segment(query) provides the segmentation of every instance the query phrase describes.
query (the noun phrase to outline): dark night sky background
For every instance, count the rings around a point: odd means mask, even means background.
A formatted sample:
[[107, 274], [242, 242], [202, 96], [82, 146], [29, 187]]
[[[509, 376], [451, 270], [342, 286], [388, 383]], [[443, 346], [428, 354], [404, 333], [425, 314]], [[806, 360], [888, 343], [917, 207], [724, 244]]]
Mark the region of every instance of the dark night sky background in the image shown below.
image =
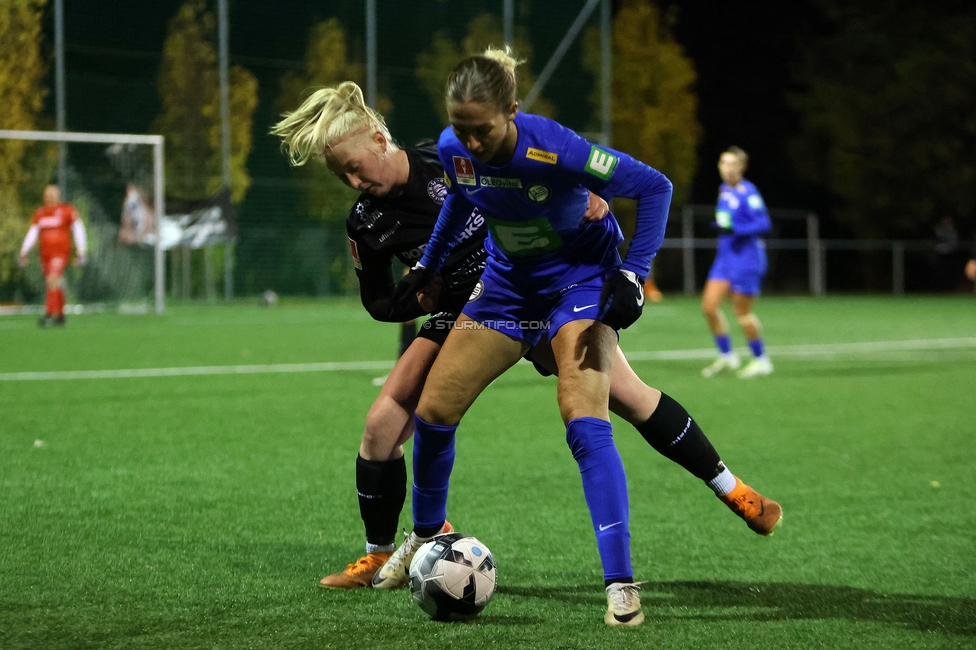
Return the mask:
[[[732, 143], [746, 148], [753, 158], [749, 175], [763, 191], [770, 205], [782, 207], [822, 207], [823, 199], [797, 182], [787, 156], [787, 141], [795, 129], [795, 118], [787, 106], [797, 31], [814, 20], [815, 14], [806, 4], [763, 1], [746, 3], [716, 3], [703, 0], [675, 0], [661, 4], [678, 12], [675, 34], [698, 70], [699, 119], [704, 128], [692, 201], [711, 204], [719, 181], [714, 166], [719, 152]], [[65, 1], [68, 127], [74, 130], [146, 133], [159, 109], [155, 80], [167, 23], [181, 2], [177, 0], [138, 2]], [[260, 201], [262, 189], [289, 172], [266, 130], [280, 109], [275, 104], [280, 74], [297, 67], [303, 57], [307, 28], [315, 21], [337, 15], [351, 32], [353, 56], [362, 51], [365, 20], [362, 0], [323, 2], [230, 0], [231, 61], [249, 68], [260, 79], [260, 104], [255, 117], [254, 149], [249, 164], [254, 181], [247, 205]], [[431, 0], [412, 2], [379, 0], [379, 87], [394, 100], [395, 110], [388, 116], [394, 135], [406, 142], [439, 132], [439, 120], [412, 75], [416, 54], [427, 47], [433, 30], [447, 28], [456, 38], [462, 36], [471, 17], [485, 11], [501, 14], [501, 0], [462, 3]], [[535, 2], [524, 15], [523, 3], [517, 2], [517, 23], [528, 27], [535, 49], [534, 72], [539, 72], [584, 2]], [[579, 43], [575, 43], [544, 93], [557, 104], [557, 119], [580, 131], [592, 116], [584, 99], [593, 81], [579, 68]], [[565, 14], [550, 9], [569, 5]]]

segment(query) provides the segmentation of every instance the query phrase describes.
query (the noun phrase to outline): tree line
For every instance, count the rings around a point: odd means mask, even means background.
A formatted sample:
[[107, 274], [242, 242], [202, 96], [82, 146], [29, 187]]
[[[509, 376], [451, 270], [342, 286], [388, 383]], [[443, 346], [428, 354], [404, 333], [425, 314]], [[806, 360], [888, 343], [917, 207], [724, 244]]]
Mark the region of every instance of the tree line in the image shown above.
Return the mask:
[[[976, 200], [976, 18], [976, 8], [959, 1], [926, 6], [895, 0], [868, 8], [838, 0], [813, 0], [823, 22], [799, 35], [797, 45], [802, 54], [794, 70], [795, 91], [787, 98], [799, 125], [794, 137], [781, 143], [794, 162], [795, 174], [828, 197], [832, 215], [858, 237], [925, 237], [942, 217], [971, 220]], [[684, 203], [699, 167], [711, 171], [711, 161], [698, 161], [703, 129], [697, 118], [696, 67], [674, 36], [675, 14], [648, 0], [622, 0], [616, 4], [613, 22], [612, 145], [663, 171], [675, 183], [675, 205]], [[222, 183], [215, 14], [206, 0], [187, 0], [169, 21], [157, 81], [161, 109], [151, 128], [166, 137], [167, 194], [179, 198], [199, 198], [215, 192]], [[43, 50], [45, 0], [4, 0], [0, 12], [0, 129], [51, 130], [54, 121], [43, 113], [50, 63]], [[37, 169], [53, 171], [56, 158], [51, 146], [0, 140], [0, 284], [18, 272], [13, 263], [30, 212], [40, 193]], [[301, 69], [281, 76], [277, 103], [281, 113], [295, 108], [311, 89], [347, 80], [364, 81], [363, 56], [350, 50], [348, 29], [335, 17], [311, 25]], [[435, 33], [428, 47], [414, 56], [416, 80], [443, 121], [443, 82], [458, 60], [503, 40], [499, 16], [486, 13], [472, 18], [463, 37], [455, 41], [446, 30]], [[239, 64], [230, 68], [232, 200], [241, 202], [251, 184], [248, 168], [259, 88], [255, 75]], [[295, 171], [304, 189], [304, 209], [311, 218], [327, 221], [343, 220], [350, 196], [319, 164]], [[587, 97], [595, 119], [588, 130], [599, 131], [599, 34], [593, 29], [583, 35], [583, 66], [594, 77]], [[520, 68], [520, 95], [524, 97], [535, 82], [534, 52], [528, 31], [517, 28], [512, 46], [526, 64]], [[541, 96], [531, 111], [559, 119], [554, 103]], [[385, 115], [394, 108], [395, 98], [379, 95], [377, 108]], [[633, 216], [619, 206], [625, 226]]]

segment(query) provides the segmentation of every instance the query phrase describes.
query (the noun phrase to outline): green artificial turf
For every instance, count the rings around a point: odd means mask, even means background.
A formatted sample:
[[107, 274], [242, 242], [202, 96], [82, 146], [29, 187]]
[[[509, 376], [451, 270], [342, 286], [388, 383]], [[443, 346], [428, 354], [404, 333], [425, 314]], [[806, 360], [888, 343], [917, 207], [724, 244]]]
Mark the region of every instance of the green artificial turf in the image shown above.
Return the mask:
[[[370, 321], [356, 301], [285, 302], [267, 310], [251, 304], [171, 307], [165, 316], [101, 314], [70, 316], [66, 329], [38, 329], [32, 317], [0, 318], [0, 648], [613, 648], [976, 648], [976, 302], [970, 297], [919, 298], [841, 297], [824, 299], [764, 298], [757, 304], [777, 371], [767, 379], [701, 378], [711, 340], [695, 301], [675, 297], [653, 306], [620, 340], [642, 378], [678, 399], [694, 415], [733, 472], [785, 506], [784, 524], [771, 539], [758, 538], [701, 483], [653, 451], [630, 426], [615, 419], [615, 435], [629, 475], [634, 566], [647, 619], [639, 629], [608, 629], [602, 622], [605, 605], [600, 564], [576, 466], [565, 444], [552, 380], [521, 364], [490, 386], [460, 427], [449, 512], [452, 524], [490, 546], [498, 565], [498, 590], [486, 611], [470, 623], [429, 622], [406, 592], [320, 590], [317, 581], [360, 556], [364, 539], [354, 483], [354, 463], [365, 413], [379, 390], [369, 381], [383, 369], [148, 377], [25, 380], [17, 373], [393, 360], [398, 329]], [[882, 342], [881, 350], [842, 344]], [[400, 524], [409, 527], [409, 499]]]

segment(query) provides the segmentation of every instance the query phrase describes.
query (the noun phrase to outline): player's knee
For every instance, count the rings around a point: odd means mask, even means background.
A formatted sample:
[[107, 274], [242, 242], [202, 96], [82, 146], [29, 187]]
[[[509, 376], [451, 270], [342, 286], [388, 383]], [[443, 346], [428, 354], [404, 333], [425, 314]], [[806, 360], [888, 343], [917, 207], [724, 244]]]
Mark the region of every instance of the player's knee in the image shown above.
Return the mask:
[[603, 417], [609, 407], [608, 403], [609, 395], [609, 383], [596, 382], [570, 378], [564, 381], [563, 377], [560, 377], [557, 392], [557, 400], [564, 423], [568, 424], [571, 420], [586, 417]]
[[736, 315], [737, 320], [741, 327], [746, 328], [751, 328], [759, 329], [760, 323], [757, 317], [751, 312]]
[[717, 318], [719, 311], [719, 304], [712, 300], [703, 300], [701, 304], [701, 309], [703, 314], [708, 318]]
[[446, 426], [456, 425], [460, 422], [461, 414], [456, 413], [456, 409], [450, 404], [446, 404], [442, 401], [436, 398], [429, 398], [422, 396], [417, 408], [416, 413], [418, 417], [431, 424]]

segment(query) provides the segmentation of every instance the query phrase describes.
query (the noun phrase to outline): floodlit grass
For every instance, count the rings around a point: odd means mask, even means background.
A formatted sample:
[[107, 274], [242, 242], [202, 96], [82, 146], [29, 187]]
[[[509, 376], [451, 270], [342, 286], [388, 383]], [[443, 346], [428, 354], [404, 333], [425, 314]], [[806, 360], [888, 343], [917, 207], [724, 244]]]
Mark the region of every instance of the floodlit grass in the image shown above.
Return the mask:
[[[39, 330], [32, 318], [0, 318], [0, 648], [588, 648], [601, 647], [720, 648], [822, 647], [935, 648], [976, 647], [976, 302], [971, 298], [763, 298], [757, 306], [777, 366], [773, 376], [747, 382], [728, 376], [702, 380], [693, 352], [660, 361], [660, 351], [708, 349], [711, 341], [695, 301], [673, 298], [652, 306], [620, 342], [625, 350], [652, 360], [632, 364], [647, 382], [675, 396], [697, 418], [733, 472], [785, 506], [784, 526], [769, 540], [753, 534], [698, 481], [657, 454], [627, 425], [615, 420], [616, 437], [628, 472], [632, 514], [633, 560], [648, 621], [637, 630], [606, 629], [601, 570], [576, 467], [565, 444], [551, 379], [520, 364], [488, 388], [461, 426], [449, 509], [452, 524], [488, 544], [498, 561], [499, 589], [485, 613], [468, 624], [430, 623], [404, 592], [319, 590], [317, 580], [361, 555], [363, 540], [354, 483], [354, 464], [364, 415], [378, 390], [369, 381], [383, 370], [15, 381], [12, 373], [393, 360], [397, 328], [371, 322], [356, 301], [173, 308], [163, 317], [102, 314], [70, 317], [64, 330]], [[954, 342], [889, 349], [826, 347], [805, 356], [794, 346], [955, 338]], [[409, 502], [400, 523], [409, 527]]]

